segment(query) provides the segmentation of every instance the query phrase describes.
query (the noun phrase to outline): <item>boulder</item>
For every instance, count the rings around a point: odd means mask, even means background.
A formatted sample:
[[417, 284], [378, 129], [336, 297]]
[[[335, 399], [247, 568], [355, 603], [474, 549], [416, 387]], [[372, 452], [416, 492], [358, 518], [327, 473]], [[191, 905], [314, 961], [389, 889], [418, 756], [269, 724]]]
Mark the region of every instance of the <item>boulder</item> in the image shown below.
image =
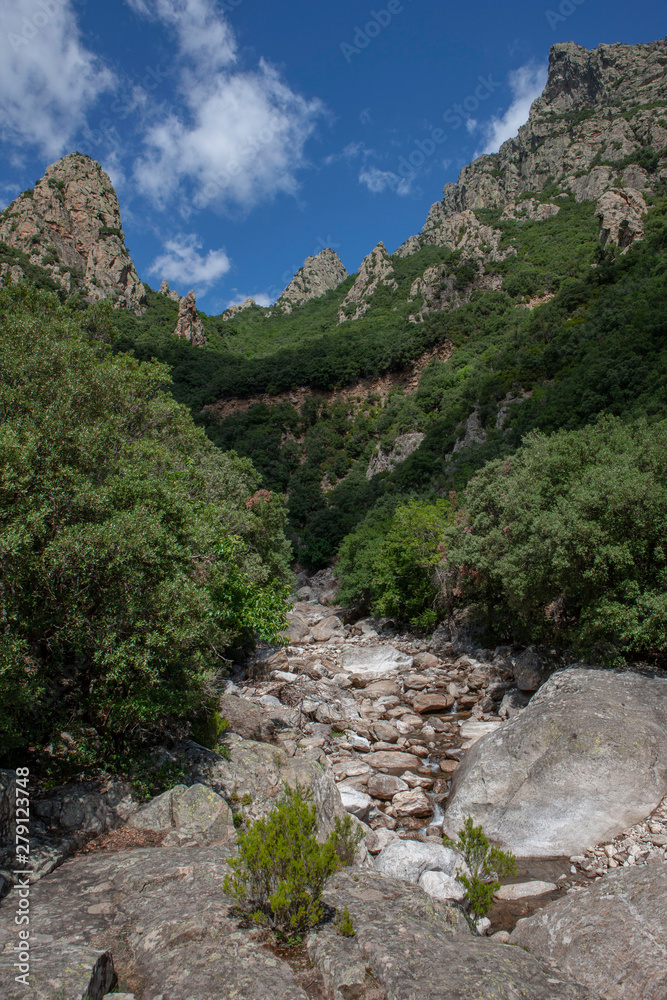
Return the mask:
[[382, 750], [366, 754], [364, 760], [372, 767], [378, 769], [385, 768], [389, 770], [396, 769], [404, 769], [421, 766], [421, 759], [417, 756], [413, 754], [399, 751], [386, 751]]
[[422, 714], [430, 712], [446, 712], [454, 703], [454, 696], [442, 692], [430, 694], [421, 693], [416, 696], [413, 701], [413, 707], [415, 712]]
[[431, 801], [421, 789], [417, 788], [399, 792], [392, 798], [392, 807], [397, 816], [416, 816], [425, 817], [430, 815], [433, 811], [433, 806]]
[[610, 1000], [663, 1000], [667, 995], [667, 864], [658, 862], [615, 871], [582, 891], [561, 897], [529, 917], [519, 921], [511, 936], [512, 943], [528, 950], [533, 955], [552, 964], [566, 976], [576, 976], [578, 981]]
[[332, 923], [322, 926], [307, 939], [308, 952], [314, 965], [324, 976], [327, 996], [342, 999], [385, 997], [389, 1000], [444, 1000], [450, 998], [485, 1000], [514, 1000], [521, 997], [539, 1000], [594, 1000], [589, 991], [563, 979], [520, 949], [472, 936], [462, 914], [455, 904], [433, 898], [419, 887], [370, 871], [350, 868], [331, 876], [323, 895], [324, 902], [340, 911], [347, 906], [355, 926], [354, 938], [341, 937]]
[[538, 880], [527, 882], [503, 885], [496, 893], [496, 898], [503, 900], [516, 900], [534, 896], [537, 896], [556, 891], [558, 886], [554, 883]]
[[262, 709], [247, 699], [225, 694], [220, 698], [219, 707], [220, 715], [229, 721], [229, 731], [236, 734], [244, 739], [262, 742], [275, 742], [275, 728], [273, 723]]
[[171, 839], [176, 843], [187, 840], [201, 844], [205, 844], [223, 840], [233, 843], [237, 840], [232, 813], [226, 801], [210, 788], [200, 784], [196, 784], [190, 787], [179, 785], [159, 795], [132, 815], [126, 825], [130, 828], [170, 834], [173, 830], [177, 835]]
[[514, 662], [513, 671], [518, 690], [531, 693], [538, 690], [557, 668], [559, 664], [555, 654], [535, 646], [530, 646], [519, 655]]
[[344, 809], [361, 820], [365, 820], [369, 813], [373, 804], [370, 796], [350, 785], [342, 784], [337, 786]]
[[399, 835], [393, 830], [382, 827], [378, 827], [366, 835], [366, 844], [368, 851], [372, 854], [379, 854], [389, 843], [398, 838]]
[[580, 855], [590, 844], [605, 843], [647, 817], [667, 792], [667, 680], [649, 678], [636, 674], [586, 669], [576, 665], [551, 677], [522, 712], [472, 746], [455, 774], [444, 825], [445, 833], [454, 837], [468, 815], [483, 826], [488, 837], [520, 856]]
[[408, 785], [404, 780], [392, 775], [376, 774], [369, 778], [367, 784], [368, 794], [377, 799], [384, 800], [390, 800], [398, 793], [408, 790]]
[[437, 871], [454, 876], [459, 862], [458, 855], [451, 849], [441, 845], [408, 840], [396, 840], [386, 846], [375, 860], [376, 868], [385, 875], [408, 882], [417, 883], [422, 874], [427, 871]]
[[465, 887], [452, 875], [448, 875], [443, 872], [437, 871], [426, 871], [420, 877], [418, 883], [421, 888], [430, 895], [437, 899], [446, 900], [453, 900], [459, 902], [463, 901], [465, 894]]
[[229, 912], [234, 900], [223, 892], [223, 881], [231, 851], [227, 845], [205, 847], [146, 849], [118, 853], [100, 852], [75, 857], [32, 888], [30, 920], [40, 938], [31, 954], [31, 982], [29, 990], [14, 980], [11, 953], [19, 929], [14, 923], [14, 907], [0, 909], [0, 995], [6, 1000], [52, 1000], [56, 997], [102, 999], [112, 987], [114, 970], [121, 981], [131, 980], [144, 1000], [191, 997], [201, 1000], [229, 1000], [233, 997], [251, 997], [255, 1000], [308, 1000], [289, 966], [240, 929], [238, 919]]
[[400, 735], [398, 729], [386, 722], [382, 721], [373, 724], [373, 733], [377, 741], [393, 744], [396, 743]]
[[438, 658], [431, 653], [427, 652], [418, 653], [414, 658], [414, 667], [419, 670], [423, 670], [436, 668], [440, 666], [440, 662]]
[[245, 740], [232, 735], [227, 741], [230, 754], [229, 761], [215, 753], [196, 750], [191, 753], [191, 775], [198, 781], [211, 787], [228, 801], [236, 804], [247, 819], [254, 820], [268, 814], [283, 794], [285, 784], [294, 788], [297, 784], [312, 791], [318, 819], [318, 836], [324, 840], [332, 830], [337, 817], [342, 819], [346, 814], [333, 779], [317, 762], [299, 755], [290, 757], [281, 749], [269, 744]]
[[384, 697], [400, 697], [402, 693], [401, 689], [395, 681], [387, 680], [373, 682], [365, 686], [364, 696], [374, 699]]
[[413, 658], [388, 645], [376, 646], [342, 646], [342, 670], [369, 680], [380, 679], [392, 674], [409, 670], [412, 666]]

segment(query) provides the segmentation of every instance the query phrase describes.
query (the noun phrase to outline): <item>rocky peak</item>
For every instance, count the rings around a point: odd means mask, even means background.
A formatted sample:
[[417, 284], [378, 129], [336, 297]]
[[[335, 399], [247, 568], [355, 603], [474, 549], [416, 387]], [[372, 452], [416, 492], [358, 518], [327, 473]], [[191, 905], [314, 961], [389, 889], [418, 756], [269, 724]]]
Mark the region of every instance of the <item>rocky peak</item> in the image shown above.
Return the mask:
[[339, 324], [351, 319], [357, 319], [364, 315], [370, 307], [370, 300], [381, 283], [392, 290], [397, 288], [391, 259], [383, 242], [380, 242], [363, 261], [354, 284], [341, 305], [339, 312]]
[[66, 156], [47, 168], [46, 173], [33, 190], [25, 192], [0, 214], [0, 240], [27, 255], [31, 263], [48, 271], [55, 282], [67, 292], [80, 291], [88, 301], [111, 299], [115, 307], [140, 311], [145, 297], [145, 291], [125, 245], [117, 196], [108, 176], [97, 162], [78, 152]]
[[159, 293], [173, 300], [178, 302], [180, 301], [180, 297], [176, 291], [171, 289], [167, 280], [163, 278], [159, 291]]
[[239, 313], [257, 304], [252, 297], [248, 297], [242, 304], [234, 304], [222, 313], [222, 320], [227, 321], [232, 319]]
[[400, 249], [401, 256], [417, 250], [425, 241], [451, 244], [449, 233], [438, 237], [435, 231], [455, 216], [486, 209], [502, 209], [505, 218], [539, 218], [554, 213], [558, 206], [542, 207], [536, 202], [527, 207], [521, 204], [523, 196], [542, 193], [548, 183], [561, 194], [574, 196], [577, 201], [598, 201], [611, 189], [633, 189], [642, 193], [650, 190], [661, 180], [667, 179], [667, 39], [640, 45], [602, 45], [590, 51], [572, 43], [558, 44], [551, 48], [548, 79], [542, 95], [532, 105], [528, 122], [520, 128], [517, 136], [506, 141], [497, 154], [483, 155], [462, 169], [456, 184], [446, 184], [442, 201], [432, 207], [421, 238], [408, 240]]
[[193, 346], [202, 347], [207, 343], [203, 325], [197, 314], [195, 293], [192, 289], [186, 296], [180, 299], [177, 324], [174, 331], [175, 335], [185, 339]]
[[348, 276], [348, 272], [338, 256], [332, 249], [326, 248], [317, 255], [307, 258], [303, 267], [298, 272], [276, 302], [274, 310], [288, 314], [296, 307], [317, 298], [338, 287]]

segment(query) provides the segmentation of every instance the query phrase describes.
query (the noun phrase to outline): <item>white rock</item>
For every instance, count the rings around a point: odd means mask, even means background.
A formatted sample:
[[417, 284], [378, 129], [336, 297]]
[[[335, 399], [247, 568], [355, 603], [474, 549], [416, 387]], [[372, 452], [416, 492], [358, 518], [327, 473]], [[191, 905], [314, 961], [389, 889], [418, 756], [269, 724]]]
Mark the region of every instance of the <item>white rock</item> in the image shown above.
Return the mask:
[[356, 646], [343, 646], [341, 651], [342, 655], [341, 669], [349, 674], [357, 674], [365, 678], [379, 679], [398, 672], [410, 670], [414, 659], [389, 645], [360, 647]]
[[539, 895], [556, 890], [557, 888], [556, 884], [549, 882], [536, 880], [528, 882], [504, 885], [496, 892], [496, 898], [506, 900], [515, 900]]
[[426, 871], [420, 877], [418, 882], [419, 886], [430, 895], [441, 900], [453, 900], [461, 902], [464, 898], [465, 894], [465, 888], [454, 876], [445, 874], [444, 872], [432, 871]]
[[458, 857], [454, 851], [441, 845], [402, 840], [398, 840], [387, 845], [381, 852], [376, 860], [376, 868], [386, 875], [407, 881], [417, 883], [422, 874], [427, 871], [439, 871], [451, 876], [456, 872]]
[[361, 820], [366, 818], [373, 804], [371, 797], [350, 785], [341, 784], [337, 786], [345, 810]]

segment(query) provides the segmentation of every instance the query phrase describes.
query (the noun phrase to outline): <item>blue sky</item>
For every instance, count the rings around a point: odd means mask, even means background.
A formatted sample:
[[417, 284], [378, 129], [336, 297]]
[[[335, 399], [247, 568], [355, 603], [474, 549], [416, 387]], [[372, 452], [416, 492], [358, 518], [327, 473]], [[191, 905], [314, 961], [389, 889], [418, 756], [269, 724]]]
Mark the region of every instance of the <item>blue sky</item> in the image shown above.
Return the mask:
[[602, 42], [643, 42], [666, 35], [665, 9], [655, 0], [508, 0], [504, 3], [447, 3], [440, 0], [340, 0], [328, 4], [291, 0], [11, 0], [0, 8], [0, 206], [28, 187], [60, 156], [77, 149], [100, 161], [117, 187], [127, 242], [141, 277], [156, 288], [164, 276], [182, 295], [194, 286], [200, 307], [214, 314], [251, 294], [264, 305], [276, 297], [307, 256], [331, 245], [351, 272], [380, 239], [391, 251], [422, 226], [429, 208], [462, 167], [480, 152], [494, 150], [526, 120], [530, 103], [543, 87], [550, 44], [571, 40], [590, 48]]

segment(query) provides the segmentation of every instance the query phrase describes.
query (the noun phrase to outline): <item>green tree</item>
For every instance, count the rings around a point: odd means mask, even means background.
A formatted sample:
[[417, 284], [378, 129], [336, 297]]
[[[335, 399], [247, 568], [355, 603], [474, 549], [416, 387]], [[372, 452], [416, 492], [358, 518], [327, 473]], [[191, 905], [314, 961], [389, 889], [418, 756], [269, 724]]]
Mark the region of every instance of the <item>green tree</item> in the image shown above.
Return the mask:
[[[0, 683], [0, 753], [44, 747], [64, 730], [74, 739], [85, 732], [103, 760], [110, 741], [141, 740], [196, 712], [224, 660], [224, 649], [257, 627], [268, 635], [279, 622], [276, 585], [286, 581], [289, 549], [283, 535], [284, 507], [278, 497], [252, 503], [259, 479], [250, 462], [218, 451], [166, 391], [170, 374], [165, 366], [114, 353], [109, 342], [114, 326], [110, 308], [103, 305], [79, 313], [60, 305], [56, 297], [22, 286], [0, 291], [0, 414]], [[230, 579], [245, 579], [248, 589], [229, 610]]]
[[524, 640], [543, 640], [573, 646], [584, 655], [620, 662], [628, 654], [665, 660], [667, 645], [667, 421], [625, 423], [617, 418], [605, 417], [583, 430], [545, 435], [534, 431], [512, 457], [490, 463], [470, 481], [462, 501], [458, 526], [447, 529], [448, 571], [466, 596], [480, 603], [492, 623]]
[[468, 873], [460, 872], [455, 877], [465, 888], [465, 900], [470, 913], [477, 919], [484, 917], [492, 907], [494, 894], [500, 887], [499, 878], [517, 875], [516, 857], [510, 852], [505, 852], [489, 843], [481, 825], [475, 826], [472, 817], [468, 816], [455, 841], [444, 836], [443, 843], [459, 852], [467, 865]]

